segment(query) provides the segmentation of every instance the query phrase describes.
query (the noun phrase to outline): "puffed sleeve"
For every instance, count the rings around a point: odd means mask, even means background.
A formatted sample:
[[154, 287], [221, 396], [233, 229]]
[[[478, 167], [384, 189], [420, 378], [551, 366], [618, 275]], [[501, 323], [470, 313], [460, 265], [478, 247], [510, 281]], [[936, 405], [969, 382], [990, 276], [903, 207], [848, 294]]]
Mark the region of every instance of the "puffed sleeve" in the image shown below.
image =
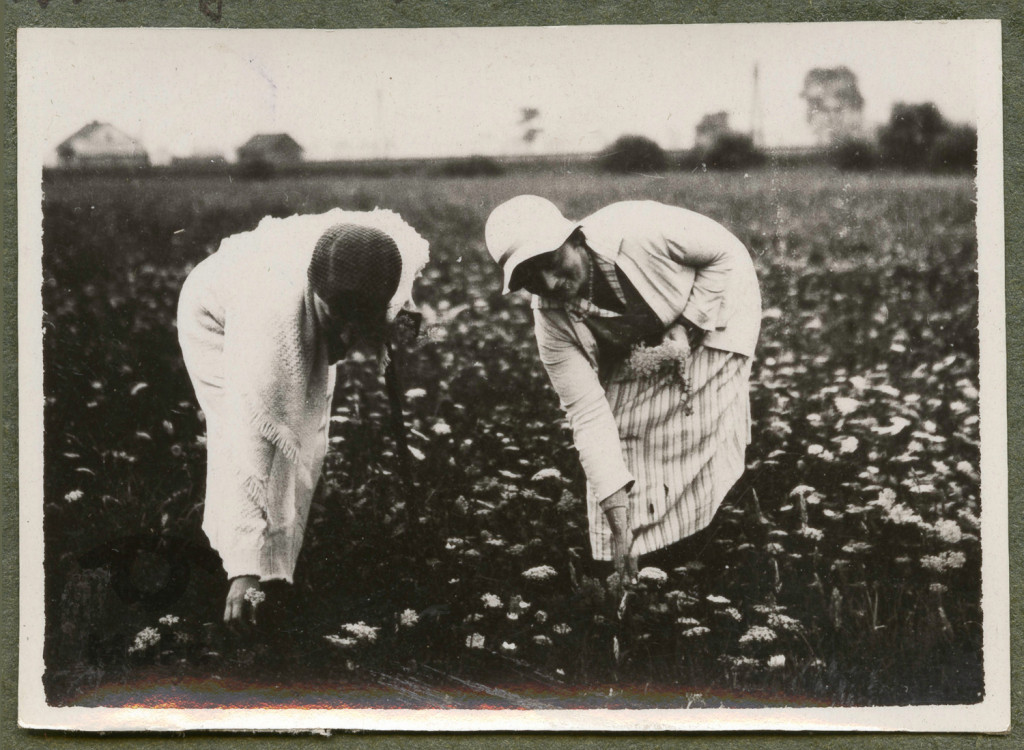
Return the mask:
[[574, 444], [579, 454], [581, 463], [593, 493], [599, 502], [625, 486], [630, 486], [634, 479], [625, 464], [617, 426], [597, 373], [583, 352], [571, 329], [567, 314], [561, 309], [534, 309], [535, 331], [541, 361], [559, 398], [573, 432]]
[[695, 212], [678, 209], [670, 213], [661, 228], [665, 250], [676, 263], [694, 268], [695, 275], [690, 295], [682, 312], [682, 317], [704, 330], [711, 331], [724, 326], [723, 309], [726, 303], [726, 293], [730, 286], [730, 276], [739, 269], [738, 253], [748, 253], [741, 241], [716, 222]]

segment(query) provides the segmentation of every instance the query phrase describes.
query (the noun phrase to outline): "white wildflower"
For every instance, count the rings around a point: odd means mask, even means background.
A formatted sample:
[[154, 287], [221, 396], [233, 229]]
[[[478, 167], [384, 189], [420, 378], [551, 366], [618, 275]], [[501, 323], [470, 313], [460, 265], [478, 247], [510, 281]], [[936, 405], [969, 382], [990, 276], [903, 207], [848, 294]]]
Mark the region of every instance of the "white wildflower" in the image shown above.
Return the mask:
[[956, 469], [960, 472], [972, 478], [978, 475], [976, 468], [969, 462], [965, 460], [961, 460], [956, 465]]
[[548, 617], [547, 613], [543, 610], [537, 610], [534, 615], [535, 619], [539, 624], [543, 624], [547, 621]]
[[133, 645], [128, 649], [129, 653], [134, 653], [143, 651], [157, 644], [161, 640], [161, 636], [158, 630], [152, 627], [146, 627], [136, 635]]
[[540, 470], [533, 475], [531, 479], [532, 482], [539, 482], [548, 479], [562, 479], [561, 473], [555, 468], [546, 468]]
[[648, 377], [664, 373], [670, 368], [676, 368], [687, 363], [690, 355], [689, 346], [681, 341], [673, 340], [667, 340], [656, 346], [650, 347], [639, 346], [633, 349], [627, 362], [627, 366], [637, 377]]
[[244, 599], [254, 606], [258, 605], [266, 600], [266, 593], [255, 587], [249, 587], [244, 594]]
[[970, 400], [975, 401], [979, 399], [979, 392], [969, 380], [962, 379], [955, 384], [960, 388], [963, 395]]
[[415, 388], [408, 390], [405, 394], [405, 399], [412, 400], [424, 397], [426, 394], [426, 390], [422, 388]]
[[443, 420], [439, 420], [432, 425], [431, 430], [435, 435], [441, 436], [451, 434], [452, 431], [450, 426]]
[[962, 568], [966, 562], [966, 558], [963, 553], [956, 551], [947, 551], [934, 556], [926, 555], [921, 558], [921, 566], [927, 570], [938, 572], [943, 572], [947, 570]]
[[640, 570], [638, 574], [638, 580], [641, 582], [651, 583], [659, 585], [664, 584], [668, 579], [668, 575], [662, 570], [658, 568], [649, 566]]
[[501, 651], [509, 654], [513, 653], [518, 649], [515, 643], [506, 642], [502, 642], [501, 647]]
[[554, 625], [552, 629], [555, 634], [561, 635], [565, 635], [569, 634], [572, 630], [571, 626], [565, 623], [559, 623]]
[[971, 527], [974, 529], [980, 529], [981, 523], [980, 519], [976, 516], [967, 508], [958, 509], [957, 515]]
[[849, 543], [842, 548], [842, 551], [848, 554], [859, 554], [867, 552], [871, 549], [871, 545], [864, 542], [856, 541]]
[[856, 399], [843, 397], [839, 397], [834, 400], [834, 403], [838, 411], [844, 416], [852, 413], [862, 406], [862, 403]]
[[401, 627], [411, 627], [416, 625], [419, 621], [419, 617], [416, 611], [412, 609], [405, 609], [401, 614], [399, 620]]
[[893, 418], [889, 426], [884, 427], [878, 426], [871, 428], [876, 434], [890, 436], [898, 434], [911, 424], [909, 420], [897, 416]]
[[537, 645], [544, 646], [548, 646], [552, 645], [551, 639], [545, 635], [541, 634], [533, 636], [533, 640]]
[[824, 447], [818, 444], [811, 444], [807, 449], [807, 453], [812, 456], [816, 456], [820, 455], [824, 453]]
[[356, 638], [358, 641], [372, 643], [376, 641], [379, 627], [368, 626], [365, 622], [361, 621], [357, 623], [351, 623], [342, 625], [342, 629], [350, 635]]
[[682, 636], [689, 638], [698, 637], [706, 635], [710, 633], [710, 629], [704, 626], [696, 626], [683, 631]]
[[543, 581], [555, 577], [557, 574], [556, 570], [552, 567], [548, 565], [541, 565], [523, 571], [522, 576], [528, 580]]
[[712, 594], [707, 596], [706, 599], [708, 601], [715, 604], [729, 604], [730, 600], [722, 596]]
[[324, 638], [330, 643], [338, 648], [347, 649], [353, 648], [357, 645], [357, 641], [355, 638], [345, 637], [335, 634], [325, 635]]
[[773, 613], [768, 616], [767, 620], [770, 627], [779, 630], [784, 630], [792, 632], [799, 632], [802, 628], [799, 621], [787, 615], [780, 613]]
[[782, 654], [772, 655], [767, 661], [767, 664], [770, 669], [780, 669], [785, 667], [786, 663], [786, 657]]
[[918, 525], [922, 524], [923, 520], [920, 515], [916, 514], [907, 506], [901, 503], [897, 503], [887, 510], [886, 518], [894, 523], [901, 525]]
[[463, 546], [466, 544], [465, 540], [457, 537], [451, 537], [446, 540], [445, 549], [450, 550], [454, 550]]
[[72, 490], [65, 494], [64, 499], [68, 502], [75, 502], [79, 500], [84, 496], [84, 492], [80, 489]]
[[478, 633], [473, 633], [466, 637], [466, 647], [474, 649], [484, 649], [485, 640], [484, 636]]
[[172, 614], [169, 614], [159, 618], [159, 623], [169, 627], [175, 625], [180, 621], [180, 617]]
[[749, 628], [747, 632], [742, 635], [739, 640], [739, 644], [746, 644], [758, 642], [767, 643], [775, 641], [777, 637], [775, 631], [767, 627], [755, 625]]
[[955, 544], [961, 541], [963, 536], [960, 526], [954, 521], [950, 519], [944, 519], [937, 522], [934, 526], [934, 531], [941, 540], [950, 544]]
[[895, 492], [889, 488], [883, 488], [880, 493], [877, 499], [869, 502], [869, 505], [877, 506], [887, 510], [891, 509], [895, 503], [896, 497]]
[[736, 608], [732, 607], [728, 607], [718, 613], [738, 622], [742, 620], [742, 615]]
[[851, 453], [857, 450], [859, 446], [859, 440], [853, 436], [845, 436], [839, 442], [839, 453], [844, 454]]
[[501, 608], [503, 604], [500, 598], [496, 595], [489, 593], [484, 593], [480, 598], [485, 608], [494, 609]]
[[803, 526], [797, 533], [813, 541], [819, 541], [823, 538], [824, 534], [822, 530], [808, 526]]
[[700, 624], [700, 621], [694, 618], [690, 617], [680, 617], [676, 619], [676, 624], [685, 627], [692, 627]]

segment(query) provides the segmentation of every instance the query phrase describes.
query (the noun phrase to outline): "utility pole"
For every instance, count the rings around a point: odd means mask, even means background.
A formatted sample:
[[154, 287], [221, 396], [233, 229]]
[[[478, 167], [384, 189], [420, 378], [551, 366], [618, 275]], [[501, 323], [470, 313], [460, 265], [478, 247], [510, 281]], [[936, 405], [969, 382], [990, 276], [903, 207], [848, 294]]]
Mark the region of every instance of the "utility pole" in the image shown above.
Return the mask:
[[754, 146], [758, 148], [762, 148], [764, 139], [763, 128], [763, 114], [762, 105], [760, 97], [759, 72], [759, 63], [755, 61], [753, 69], [752, 103], [751, 120], [751, 138]]
[[379, 83], [376, 89], [376, 107], [377, 133], [378, 137], [377, 148], [379, 158], [388, 158], [389, 154], [389, 142], [384, 115], [383, 91]]

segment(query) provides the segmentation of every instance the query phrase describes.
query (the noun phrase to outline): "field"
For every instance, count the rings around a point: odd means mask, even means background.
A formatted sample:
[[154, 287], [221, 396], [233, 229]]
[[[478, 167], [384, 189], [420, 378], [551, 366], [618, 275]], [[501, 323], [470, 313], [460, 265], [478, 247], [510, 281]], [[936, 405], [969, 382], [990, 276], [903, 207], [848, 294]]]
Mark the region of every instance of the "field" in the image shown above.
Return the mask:
[[[857, 705], [976, 702], [982, 698], [977, 293], [973, 182], [964, 178], [767, 171], [752, 173], [620, 177], [541, 173], [485, 178], [387, 177], [254, 180], [52, 176], [44, 186], [44, 290], [46, 685], [51, 704], [244, 705], [248, 701], [334, 705], [587, 706]], [[746, 475], [723, 506], [715, 531], [700, 543], [652, 560], [623, 605], [586, 547], [582, 476], [562, 414], [537, 358], [526, 298], [501, 298], [498, 277], [482, 246], [484, 218], [499, 201], [523, 192], [545, 195], [574, 217], [621, 198], [647, 197], [692, 208], [721, 221], [749, 245], [762, 283], [764, 318], [752, 386], [754, 432]], [[324, 211], [332, 207], [396, 209], [431, 242], [432, 260], [415, 295], [437, 315], [467, 305], [406, 357], [407, 422], [414, 451], [415, 491], [405, 500], [387, 426], [387, 403], [372, 362], [352, 359], [340, 367], [328, 459], [292, 590], [272, 591], [256, 633], [234, 637], [219, 624], [227, 582], [200, 529], [205, 455], [203, 426], [177, 346], [174, 317], [178, 290], [187, 272], [229, 234], [253, 227], [262, 216]]]

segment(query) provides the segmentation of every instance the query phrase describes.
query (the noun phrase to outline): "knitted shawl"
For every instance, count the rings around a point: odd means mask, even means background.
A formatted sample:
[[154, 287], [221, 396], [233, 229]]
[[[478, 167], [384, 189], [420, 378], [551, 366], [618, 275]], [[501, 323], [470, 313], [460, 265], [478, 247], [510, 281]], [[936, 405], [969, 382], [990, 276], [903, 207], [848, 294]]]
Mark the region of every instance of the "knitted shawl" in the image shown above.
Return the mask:
[[[307, 279], [307, 269], [316, 241], [327, 228], [342, 221], [380, 228], [394, 238], [403, 258], [400, 283], [388, 306], [388, 319], [392, 321], [402, 307], [411, 305], [412, 283], [428, 260], [427, 242], [394, 212], [379, 209], [369, 212], [350, 212], [336, 209], [323, 214], [263, 219], [254, 230], [227, 237], [220, 245], [224, 275], [219, 284], [225, 311], [223, 370], [225, 389], [225, 425], [236, 482], [274, 528], [305, 524], [305, 518], [296, 519], [295, 510], [268, 488], [271, 472], [277, 453], [292, 462], [309, 462], [311, 437], [317, 433], [332, 394], [327, 391], [333, 379]], [[310, 467], [315, 478], [321, 467]]]

